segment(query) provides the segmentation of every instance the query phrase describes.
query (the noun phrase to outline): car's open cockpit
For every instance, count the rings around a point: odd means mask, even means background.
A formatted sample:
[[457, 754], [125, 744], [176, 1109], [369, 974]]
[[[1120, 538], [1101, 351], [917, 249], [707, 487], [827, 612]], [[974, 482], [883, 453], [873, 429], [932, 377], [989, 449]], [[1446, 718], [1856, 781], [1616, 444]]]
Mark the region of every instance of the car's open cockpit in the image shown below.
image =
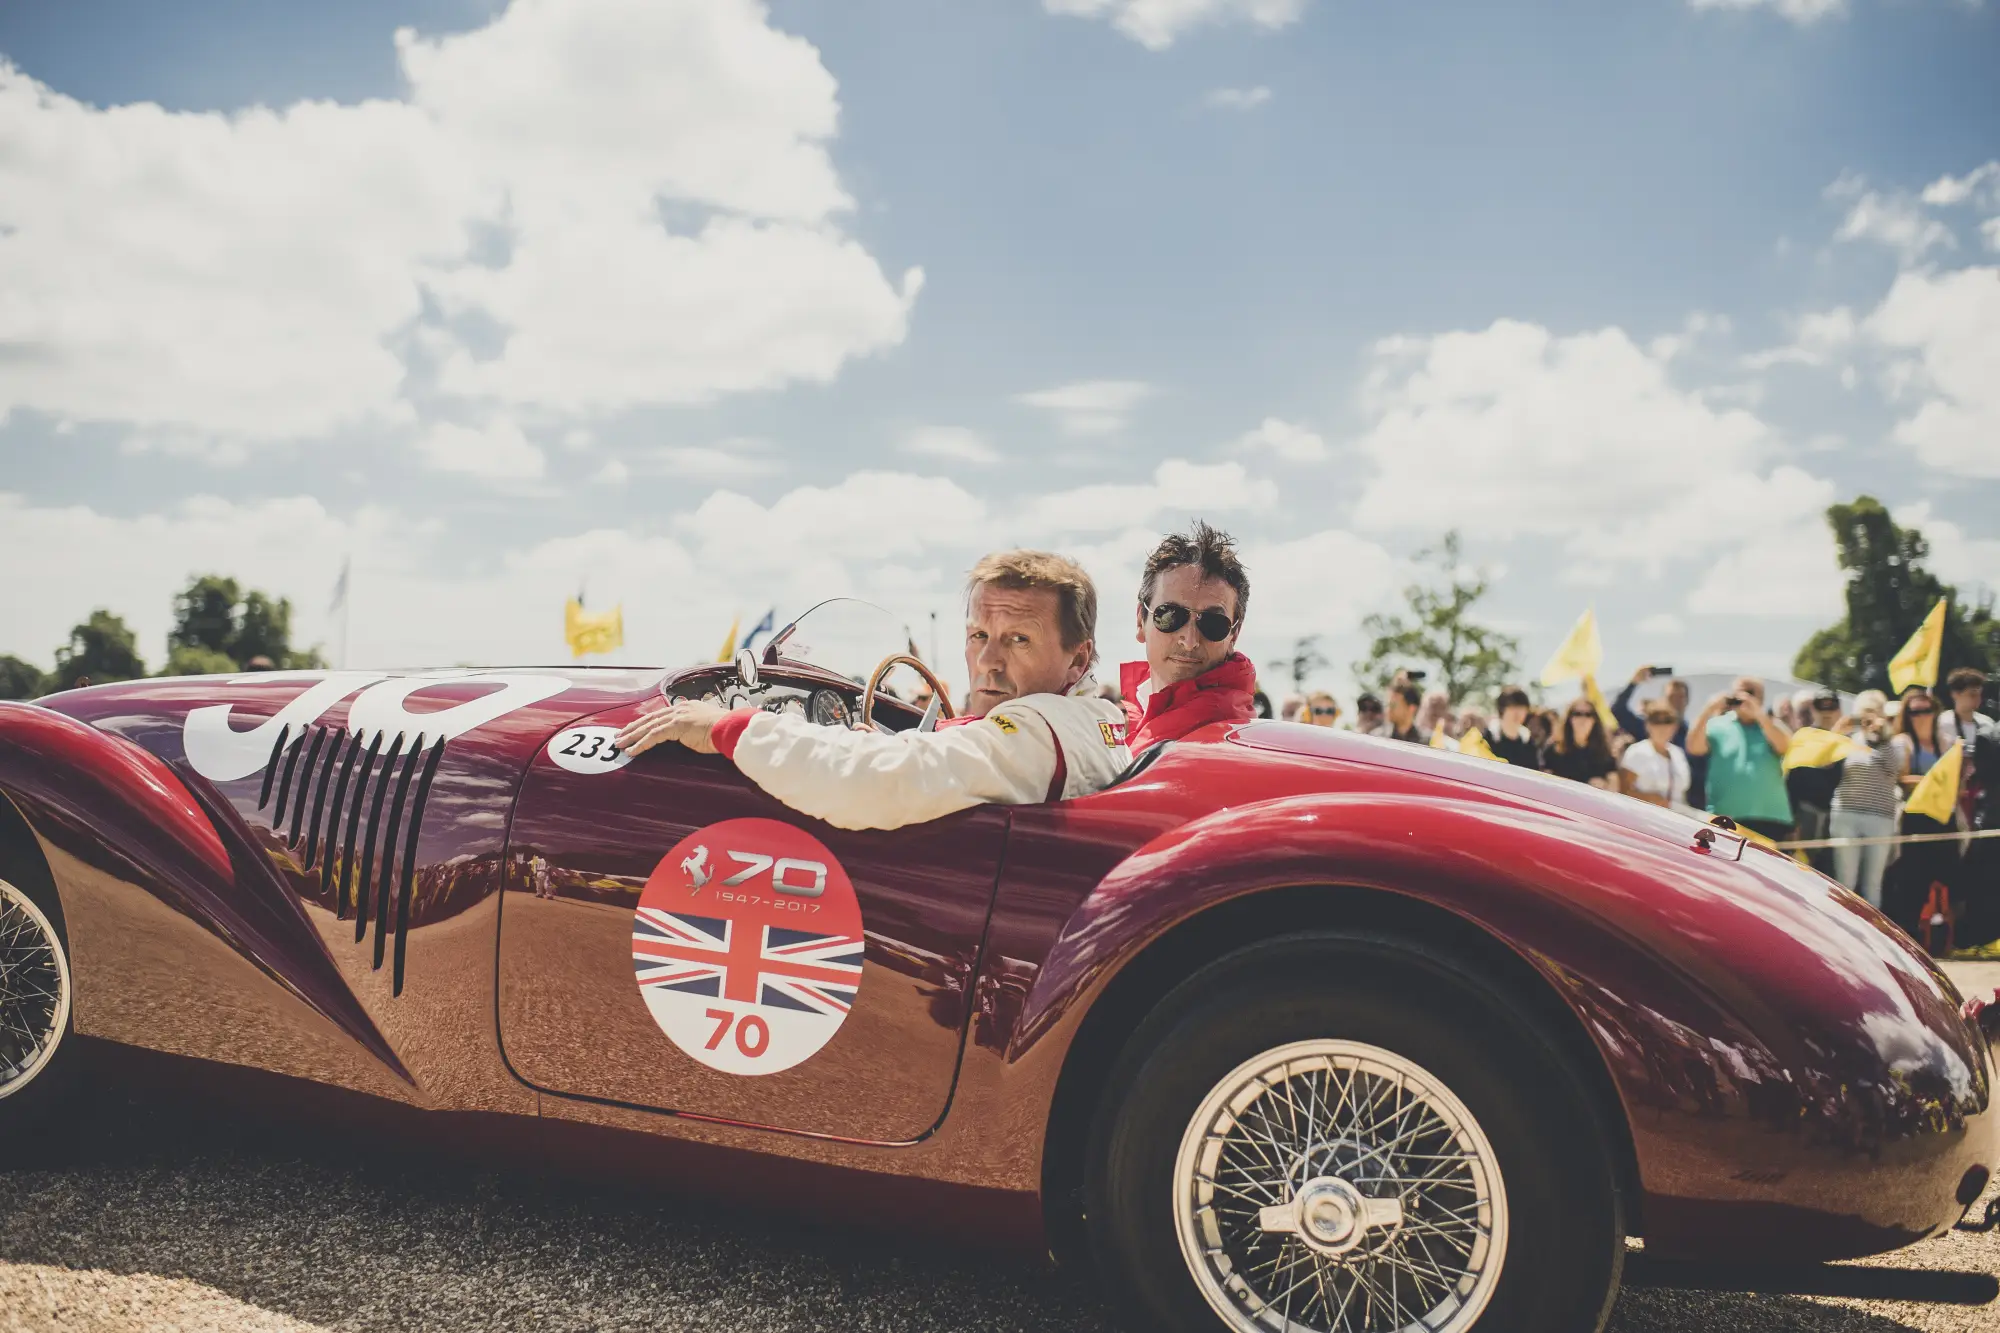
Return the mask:
[[821, 602], [776, 633], [760, 651], [746, 646], [729, 661], [668, 672], [659, 685], [666, 699], [703, 699], [728, 708], [751, 707], [803, 716], [820, 725], [852, 728], [862, 716], [884, 731], [927, 730], [954, 714], [946, 686], [914, 650], [908, 630], [884, 608], [857, 599], [838, 598]]

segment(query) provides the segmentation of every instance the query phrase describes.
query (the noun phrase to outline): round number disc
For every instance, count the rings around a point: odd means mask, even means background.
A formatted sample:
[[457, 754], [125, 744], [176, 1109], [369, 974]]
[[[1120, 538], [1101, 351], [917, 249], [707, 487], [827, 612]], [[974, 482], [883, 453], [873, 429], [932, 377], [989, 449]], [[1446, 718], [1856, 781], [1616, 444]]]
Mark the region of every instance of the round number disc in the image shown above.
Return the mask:
[[689, 834], [660, 860], [642, 892], [634, 920], [633, 953], [638, 989], [654, 1020], [679, 1049], [706, 1066], [731, 1074], [762, 1075], [790, 1068], [814, 1056], [837, 1032], [858, 997], [864, 947], [861, 912], [848, 875], [826, 847], [809, 833], [778, 820], [743, 818], [712, 824]]
[[586, 725], [566, 728], [551, 739], [546, 748], [550, 758], [564, 770], [589, 775], [615, 771], [631, 762], [631, 756], [616, 747], [615, 741], [619, 728], [606, 726]]

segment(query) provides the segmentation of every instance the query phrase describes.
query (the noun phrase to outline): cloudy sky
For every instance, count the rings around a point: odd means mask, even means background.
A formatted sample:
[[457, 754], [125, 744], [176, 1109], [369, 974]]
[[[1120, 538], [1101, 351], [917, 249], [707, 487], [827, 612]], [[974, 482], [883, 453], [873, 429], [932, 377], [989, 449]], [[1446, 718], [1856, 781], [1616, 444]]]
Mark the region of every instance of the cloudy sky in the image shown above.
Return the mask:
[[1532, 670], [1586, 604], [1599, 611], [1613, 674], [1641, 661], [1781, 672], [1806, 634], [1841, 611], [1824, 506], [1869, 490], [1924, 527], [1946, 578], [2000, 585], [2000, 4], [1970, 0], [1434, 0], [359, 0], [334, 6], [14, 0], [0, 9], [0, 650], [47, 665], [69, 626], [100, 604], [124, 615], [160, 659], [173, 589], [192, 572], [221, 570], [294, 599], [304, 640], [344, 648], [327, 600], [344, 558], [354, 565], [348, 664], [560, 661], [564, 597], [625, 605], [629, 662], [678, 663], [712, 653], [732, 620], [844, 593], [872, 598], [952, 643], [961, 573], [983, 548], [1034, 543], [1077, 553], [1104, 584], [1106, 656], [1129, 657], [1132, 571], [1158, 531], [1198, 513], [1239, 535], [1256, 584], [1246, 648], [1265, 662], [1297, 634], [1323, 632], [1341, 684], [1366, 612], [1394, 605], [1411, 556], [1451, 526], [1498, 579], [1490, 616], [1522, 637]]

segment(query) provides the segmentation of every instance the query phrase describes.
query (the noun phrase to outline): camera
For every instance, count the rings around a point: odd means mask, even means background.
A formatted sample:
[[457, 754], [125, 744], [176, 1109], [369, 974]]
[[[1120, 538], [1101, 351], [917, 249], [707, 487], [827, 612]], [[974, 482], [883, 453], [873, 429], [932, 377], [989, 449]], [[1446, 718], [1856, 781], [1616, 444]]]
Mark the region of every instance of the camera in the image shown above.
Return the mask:
[[1423, 669], [1405, 669], [1402, 673], [1406, 678], [1413, 682], [1421, 682], [1427, 678], [1427, 671]]
[[1669, 677], [1674, 674], [1674, 669], [1670, 666], [1659, 666], [1657, 665], [1650, 668], [1649, 674], [1652, 678]]
[[1724, 697], [1724, 704], [1730, 708], [1736, 708], [1741, 706], [1745, 700], [1745, 696], [1739, 693], [1732, 693]]

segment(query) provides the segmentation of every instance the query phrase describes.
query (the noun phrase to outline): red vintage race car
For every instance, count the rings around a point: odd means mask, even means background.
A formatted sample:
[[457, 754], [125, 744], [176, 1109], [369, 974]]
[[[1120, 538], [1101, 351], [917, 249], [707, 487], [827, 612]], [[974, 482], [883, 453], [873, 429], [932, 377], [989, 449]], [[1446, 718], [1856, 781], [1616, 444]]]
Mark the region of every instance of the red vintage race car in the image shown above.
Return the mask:
[[1666, 810], [1501, 764], [1287, 723], [1219, 724], [1143, 755], [1112, 788], [1064, 803], [974, 809], [898, 831], [845, 831], [799, 816], [747, 783], [726, 760], [669, 746], [633, 761], [611, 743], [618, 727], [665, 692], [799, 710], [828, 725], [928, 726], [930, 717], [847, 674], [853, 616], [829, 606], [793, 625], [760, 658], [671, 672], [602, 668], [292, 673], [133, 682], [0, 708], [0, 1142], [56, 1104], [78, 1047], [164, 1051], [217, 1078], [247, 1067], [273, 1095], [382, 1110], [390, 1127], [437, 1127], [529, 1160], [587, 1158], [631, 1176], [832, 1220], [868, 1216], [1087, 1261], [1136, 1327], [1193, 1330], [1596, 1330], [1607, 1316], [1631, 1236], [1652, 1255], [1801, 1262], [1881, 1252], [1950, 1228], [2000, 1165], [1989, 1040], [1927, 957], [1860, 900], [1793, 861]]

